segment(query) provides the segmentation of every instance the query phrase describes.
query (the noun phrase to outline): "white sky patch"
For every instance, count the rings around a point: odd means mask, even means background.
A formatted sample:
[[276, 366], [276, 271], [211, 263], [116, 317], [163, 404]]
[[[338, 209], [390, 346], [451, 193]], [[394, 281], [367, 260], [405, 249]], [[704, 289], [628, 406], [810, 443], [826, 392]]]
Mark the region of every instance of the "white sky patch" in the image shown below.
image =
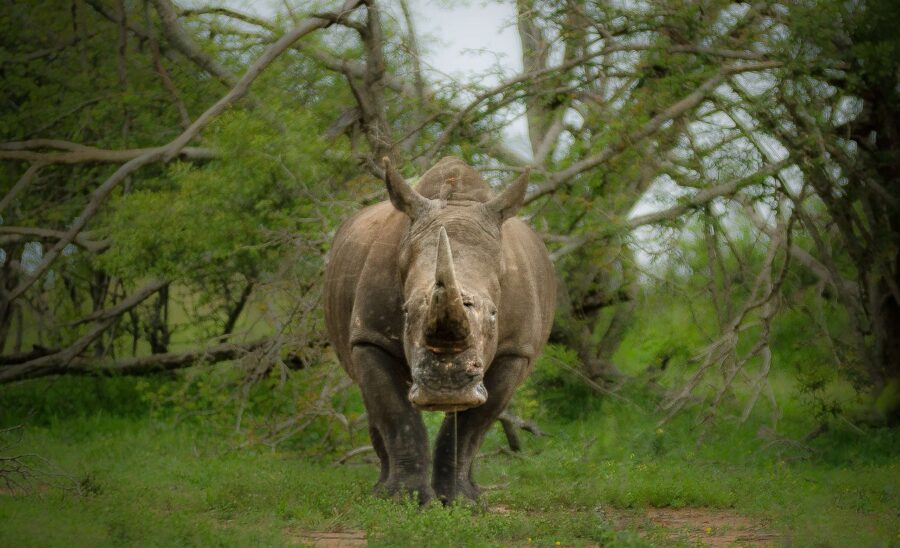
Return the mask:
[[448, 76], [454, 80], [465, 82], [480, 82], [486, 85], [493, 85], [500, 82], [500, 76], [510, 77], [522, 71], [521, 50], [515, 25], [515, 6], [511, 3], [458, 2], [449, 7], [446, 3], [430, 0], [409, 0], [428, 76], [433, 79], [444, 79]]
[[[523, 69], [520, 44], [516, 27], [516, 13], [514, 2], [444, 2], [433, 0], [408, 0], [416, 29], [426, 80], [442, 84], [458, 82], [464, 85], [477, 84], [489, 87], [520, 73]], [[504, 130], [504, 137], [510, 147], [530, 159], [531, 155], [525, 118], [522, 114], [510, 118], [510, 123]], [[399, 6], [391, 5], [391, 12], [402, 21]]]
[[[417, 36], [425, 79], [439, 86], [455, 82], [465, 85], [476, 84], [489, 87], [520, 73], [522, 69], [521, 48], [516, 27], [516, 11], [514, 2], [430, 0], [408, 0]], [[509, 146], [527, 158], [531, 158], [526, 122], [522, 113], [511, 112], [503, 135]], [[248, 0], [224, 0], [222, 5], [267, 19], [284, 10], [285, 0], [252, 1]], [[398, 2], [382, 3], [384, 17], [391, 18], [402, 33], [408, 31]], [[309, 10], [303, 4], [287, 1], [299, 16]], [[203, 0], [181, 0], [184, 6], [204, 6]], [[332, 9], [326, 3], [322, 9]]]

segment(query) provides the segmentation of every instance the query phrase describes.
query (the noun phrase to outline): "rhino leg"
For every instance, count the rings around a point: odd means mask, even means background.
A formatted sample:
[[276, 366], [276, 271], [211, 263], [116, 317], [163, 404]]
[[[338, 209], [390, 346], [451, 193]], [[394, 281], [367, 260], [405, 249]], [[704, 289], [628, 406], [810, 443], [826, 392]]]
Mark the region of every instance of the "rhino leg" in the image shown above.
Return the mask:
[[429, 466], [427, 433], [420, 413], [412, 407], [407, 398], [407, 391], [411, 381], [408, 370], [403, 363], [380, 348], [370, 345], [361, 345], [353, 347], [352, 356], [354, 373], [361, 390], [368, 417], [372, 444], [381, 462], [381, 474], [375, 488], [376, 493], [389, 496], [416, 495], [421, 504], [428, 502], [434, 495], [428, 482]]
[[381, 486], [387, 482], [390, 472], [389, 457], [384, 442], [378, 429], [371, 425], [369, 428], [370, 439], [374, 450], [379, 459], [381, 465], [379, 478], [376, 484], [376, 491], [380, 490]]
[[480, 492], [472, 478], [472, 472], [474, 460], [488, 430], [507, 406], [515, 390], [524, 378], [528, 364], [528, 359], [519, 357], [504, 357], [496, 359], [487, 372], [484, 381], [488, 393], [486, 404], [457, 413], [455, 418], [451, 412], [446, 415], [437, 438], [434, 459], [434, 476], [432, 484], [436, 496], [445, 504], [452, 502], [458, 495], [471, 500], [476, 500]]

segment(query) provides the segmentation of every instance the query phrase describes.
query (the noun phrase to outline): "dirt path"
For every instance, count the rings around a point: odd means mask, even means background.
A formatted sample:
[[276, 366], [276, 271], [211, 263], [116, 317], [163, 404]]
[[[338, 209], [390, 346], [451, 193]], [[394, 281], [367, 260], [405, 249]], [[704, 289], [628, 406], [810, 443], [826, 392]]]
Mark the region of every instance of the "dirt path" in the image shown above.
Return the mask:
[[718, 548], [732, 546], [772, 547], [776, 545], [778, 537], [763, 521], [741, 515], [733, 511], [707, 508], [651, 508], [644, 511], [631, 511], [612, 510], [604, 513], [617, 528], [635, 530], [643, 536], [654, 538], [661, 534], [665, 539], [685, 542]]
[[307, 546], [312, 546], [316, 548], [337, 548], [367, 546], [366, 533], [362, 530], [348, 530], [337, 532], [315, 531], [298, 531], [288, 535], [288, 543], [293, 544]]
[[[677, 541], [717, 548], [734, 546], [771, 547], [776, 545], [778, 537], [764, 522], [741, 515], [733, 511], [707, 508], [652, 508], [632, 511], [605, 508], [600, 515], [617, 529], [635, 531], [651, 542]], [[316, 531], [290, 531], [287, 535], [289, 543], [324, 548], [358, 547], [367, 545], [365, 530], [347, 530], [338, 532]], [[490, 513], [508, 514], [514, 511], [504, 505], [495, 505], [488, 509]]]

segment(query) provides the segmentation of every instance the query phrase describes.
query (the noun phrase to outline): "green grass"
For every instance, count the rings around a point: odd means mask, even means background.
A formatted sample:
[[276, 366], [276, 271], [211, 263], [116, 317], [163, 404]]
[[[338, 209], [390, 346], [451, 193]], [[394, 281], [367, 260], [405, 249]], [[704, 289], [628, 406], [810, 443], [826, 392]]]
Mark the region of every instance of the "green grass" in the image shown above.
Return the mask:
[[[898, 545], [900, 497], [900, 435], [891, 429], [858, 431], [836, 427], [809, 443], [813, 451], [787, 446], [768, 447], [756, 437], [757, 424], [723, 427], [699, 447], [688, 414], [658, 430], [656, 416], [616, 402], [604, 402], [576, 419], [562, 420], [547, 412], [540, 425], [553, 435], [545, 438], [523, 437], [527, 449], [520, 458], [495, 453], [504, 442], [498, 428], [489, 434], [477, 472], [479, 482], [490, 487], [481, 506], [416, 508], [413, 504], [377, 499], [368, 494], [378, 472], [371, 463], [332, 467], [333, 454], [318, 459], [299, 450], [233, 449], [216, 433], [195, 422], [176, 423], [149, 412], [133, 379], [67, 378], [0, 387], [0, 425], [27, 424], [20, 435], [6, 435], [7, 446], [0, 454], [33, 453], [48, 459], [71, 479], [46, 477], [27, 494], [0, 493], [0, 546], [97, 545], [282, 545], [301, 542], [306, 531], [364, 530], [371, 545], [556, 545], [640, 545], [672, 542], [666, 531], [636, 527], [639, 520], [614, 518], [639, 516], [649, 507], [692, 507], [727, 508], [766, 523], [784, 543], [803, 546], [887, 546]], [[784, 431], [804, 432], [811, 424], [800, 407], [784, 409]]]

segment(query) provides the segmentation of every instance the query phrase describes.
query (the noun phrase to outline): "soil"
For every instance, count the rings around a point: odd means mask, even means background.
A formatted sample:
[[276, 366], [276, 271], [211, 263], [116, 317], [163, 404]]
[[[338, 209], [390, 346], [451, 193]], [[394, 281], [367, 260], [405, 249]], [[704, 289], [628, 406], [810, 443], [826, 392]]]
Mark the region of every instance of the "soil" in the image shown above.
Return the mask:
[[655, 538], [661, 535], [667, 540], [685, 542], [694, 545], [708, 546], [715, 548], [735, 546], [770, 547], [775, 546], [779, 538], [764, 521], [744, 516], [733, 511], [707, 508], [651, 508], [644, 511], [609, 511], [603, 512], [617, 528], [635, 530], [643, 536], [651, 536]]
[[[779, 538], [763, 521], [738, 514], [734, 511], [706, 508], [655, 508], [633, 511], [604, 508], [598, 513], [617, 529], [635, 531], [652, 542], [663, 543], [670, 541], [717, 548], [737, 546], [746, 547], [774, 547]], [[367, 545], [365, 531], [359, 530], [348, 530], [338, 532], [316, 531], [299, 531], [288, 535], [289, 543], [322, 548], [337, 548], [363, 546]], [[512, 511], [504, 505], [493, 505], [488, 512], [507, 515]]]
[[318, 548], [341, 548], [348, 547], [367, 546], [365, 530], [348, 530], [338, 532], [316, 531], [303, 531], [289, 536], [289, 543]]

